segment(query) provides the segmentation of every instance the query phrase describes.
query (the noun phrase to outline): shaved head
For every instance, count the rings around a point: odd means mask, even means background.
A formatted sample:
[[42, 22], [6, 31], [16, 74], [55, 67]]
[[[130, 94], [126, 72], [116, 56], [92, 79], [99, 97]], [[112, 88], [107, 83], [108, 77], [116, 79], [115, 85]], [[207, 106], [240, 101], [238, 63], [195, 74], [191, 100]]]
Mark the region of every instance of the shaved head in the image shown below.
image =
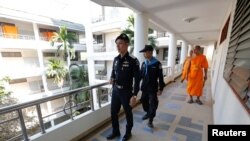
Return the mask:
[[197, 55], [200, 54], [201, 48], [199, 45], [196, 45], [194, 49], [194, 53]]
[[195, 49], [200, 50], [201, 50], [201, 48], [198, 44], [197, 46], [196, 44]]

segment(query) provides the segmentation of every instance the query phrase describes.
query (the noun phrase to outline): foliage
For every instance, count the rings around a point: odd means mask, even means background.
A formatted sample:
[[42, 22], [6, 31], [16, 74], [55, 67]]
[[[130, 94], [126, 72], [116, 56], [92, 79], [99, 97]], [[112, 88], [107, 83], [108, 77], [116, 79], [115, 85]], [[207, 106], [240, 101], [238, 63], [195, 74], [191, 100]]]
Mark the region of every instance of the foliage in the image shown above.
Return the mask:
[[[12, 119], [16, 118], [18, 117], [18, 113], [15, 111], [16, 112], [12, 112], [0, 115], [0, 121], [6, 121], [10, 119], [11, 121], [10, 121], [0, 124], [0, 131], [1, 135], [0, 137], [0, 141], [4, 141], [19, 135], [21, 134], [20, 125], [19, 119], [13, 120], [11, 120]], [[1, 79], [0, 80], [0, 108], [3, 107], [9, 106], [15, 104], [17, 104], [18, 100], [17, 99], [12, 97], [11, 94], [12, 92], [7, 90], [6, 87], [8, 84], [10, 80], [10, 78], [6, 76]], [[26, 112], [23, 111], [23, 116], [25, 120], [26, 123], [32, 123], [28, 128], [27, 126], [28, 132], [28, 134], [33, 134], [38, 131], [37, 128], [37, 123], [33, 116], [28, 116]], [[31, 108], [29, 111], [32, 110]]]
[[[87, 86], [89, 85], [88, 74], [86, 68], [85, 70], [83, 66], [80, 66], [76, 64], [72, 64], [70, 67], [70, 75], [72, 79], [73, 83], [72, 84], [71, 89], [81, 88], [82, 87]], [[75, 95], [75, 100], [80, 103], [81, 102], [86, 101], [90, 99], [90, 96], [88, 91], [82, 91], [84, 92], [80, 92]]]
[[[17, 102], [17, 100], [13, 98], [11, 98], [11, 92], [6, 89], [6, 87], [8, 84], [10, 80], [10, 78], [6, 76], [1, 79], [0, 80], [0, 108], [3, 107], [10, 106], [8, 105], [16, 104]], [[17, 135], [18, 134], [18, 130], [15, 128], [18, 127], [18, 122], [16, 121], [11, 121], [13, 122], [9, 122], [2, 124], [0, 124], [0, 133], [1, 131], [0, 141], [6, 140], [12, 137]], [[17, 113], [15, 112], [11, 112], [13, 113], [9, 113], [0, 115], [0, 121], [5, 121], [14, 117], [17, 117]]]
[[[70, 58], [73, 59], [75, 58], [75, 52], [72, 44], [75, 40], [76, 42], [76, 35], [73, 33], [69, 33], [67, 30], [66, 26], [62, 26], [61, 28], [60, 26], [60, 30], [59, 33], [54, 32], [54, 36], [52, 36], [51, 45], [54, 46], [56, 41], [57, 42], [59, 42], [58, 46], [57, 44], [57, 53], [59, 57], [61, 47], [63, 47], [64, 57], [66, 58], [70, 55]], [[68, 54], [69, 52], [70, 54]]]
[[8, 99], [8, 98], [12, 92], [7, 90], [6, 87], [7, 84], [9, 83], [10, 79], [8, 76], [6, 76], [0, 79], [0, 107], [6, 103], [9, 103], [5, 101], [9, 100]]
[[[68, 31], [66, 27], [67, 26], [61, 26], [60, 29], [59, 33], [54, 32], [54, 36], [52, 36], [51, 44], [53, 47], [56, 41], [58, 43], [57, 48], [57, 56], [59, 56], [61, 47], [63, 47], [63, 56], [65, 60], [67, 60], [68, 71], [71, 63], [70, 62], [70, 58], [73, 59], [75, 58], [75, 51], [73, 47], [73, 42], [76, 41], [76, 34], [69, 32]], [[72, 85], [72, 82], [71, 77], [69, 77], [70, 85]], [[64, 71], [63, 69], [62, 71]], [[57, 84], [59, 84], [58, 82]]]
[[[130, 40], [130, 49], [129, 51], [132, 55], [134, 48], [134, 16], [132, 15], [130, 15], [127, 20], [128, 24], [128, 27], [123, 30], [122, 32], [128, 35], [128, 36]], [[151, 36], [149, 36], [148, 39], [148, 43], [154, 47], [152, 48], [156, 48], [157, 41], [155, 37]], [[154, 30], [150, 28], [148, 30], [148, 34], [154, 33], [153, 32]]]
[[[133, 48], [134, 44], [134, 31], [131, 29], [129, 28], [127, 28], [121, 32], [125, 33], [127, 36], [128, 34], [128, 36], [130, 40], [130, 46], [132, 46]], [[133, 52], [133, 51], [132, 50], [132, 52]]]
[[63, 61], [60, 60], [55, 58], [51, 58], [53, 59], [49, 59], [48, 62], [47, 66], [46, 75], [51, 78], [54, 78], [54, 83], [55, 83], [59, 86], [61, 87], [63, 83], [64, 78], [65, 78], [68, 73], [68, 70]]
[[148, 42], [151, 46], [152, 44], [153, 49], [154, 48], [158, 47], [156, 46], [157, 42], [156, 37], [150, 36], [148, 38]]

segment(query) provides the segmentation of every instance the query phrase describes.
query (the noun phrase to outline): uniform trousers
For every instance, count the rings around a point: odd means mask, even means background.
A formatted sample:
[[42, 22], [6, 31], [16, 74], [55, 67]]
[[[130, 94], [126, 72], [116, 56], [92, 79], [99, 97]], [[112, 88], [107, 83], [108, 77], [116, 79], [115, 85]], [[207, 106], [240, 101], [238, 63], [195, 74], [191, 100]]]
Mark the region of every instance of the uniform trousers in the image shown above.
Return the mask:
[[142, 106], [144, 110], [147, 114], [149, 118], [149, 120], [153, 121], [154, 116], [155, 118], [157, 107], [158, 109], [159, 100], [158, 102], [157, 92], [155, 91], [142, 91], [142, 95], [140, 100], [142, 104]]
[[113, 133], [116, 134], [120, 133], [119, 126], [118, 115], [122, 104], [125, 113], [127, 122], [126, 129], [126, 133], [129, 134], [130, 134], [133, 126], [133, 120], [132, 107], [128, 104], [130, 103], [130, 99], [132, 96], [132, 90], [124, 89], [120, 89], [115, 86], [114, 85], [112, 93], [111, 108], [111, 117], [112, 121]]

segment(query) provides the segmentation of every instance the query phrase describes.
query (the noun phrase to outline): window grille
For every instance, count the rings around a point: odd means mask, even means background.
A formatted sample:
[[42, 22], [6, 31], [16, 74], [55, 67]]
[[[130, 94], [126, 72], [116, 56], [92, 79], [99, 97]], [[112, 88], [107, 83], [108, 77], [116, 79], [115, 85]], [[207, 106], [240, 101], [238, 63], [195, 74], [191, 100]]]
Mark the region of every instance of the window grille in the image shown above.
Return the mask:
[[250, 2], [247, 0], [238, 0], [236, 6], [231, 34], [228, 50], [227, 54], [225, 67], [224, 70], [224, 77], [227, 82], [248, 112], [250, 115], [250, 91], [249, 93], [250, 85]]

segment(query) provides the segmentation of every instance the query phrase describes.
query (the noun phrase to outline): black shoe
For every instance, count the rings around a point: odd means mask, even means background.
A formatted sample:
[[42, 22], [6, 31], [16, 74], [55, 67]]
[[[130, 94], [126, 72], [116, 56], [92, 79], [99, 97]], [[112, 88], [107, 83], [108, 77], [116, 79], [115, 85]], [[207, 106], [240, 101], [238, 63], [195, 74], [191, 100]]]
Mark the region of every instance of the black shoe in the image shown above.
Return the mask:
[[106, 140], [111, 140], [115, 138], [120, 136], [120, 133], [116, 133], [116, 134], [113, 133], [111, 134], [106, 137], [108, 139]]
[[149, 128], [154, 128], [153, 122], [149, 121], [147, 125], [148, 125]]
[[126, 141], [130, 139], [132, 135], [131, 133], [127, 134], [127, 133], [123, 136], [122, 141]]
[[195, 102], [200, 105], [204, 104], [198, 99], [197, 98]]
[[148, 114], [145, 114], [142, 118], [142, 120], [145, 120], [149, 118]]
[[194, 103], [193, 99], [189, 99], [191, 100], [188, 100], [189, 105], [190, 104]]

